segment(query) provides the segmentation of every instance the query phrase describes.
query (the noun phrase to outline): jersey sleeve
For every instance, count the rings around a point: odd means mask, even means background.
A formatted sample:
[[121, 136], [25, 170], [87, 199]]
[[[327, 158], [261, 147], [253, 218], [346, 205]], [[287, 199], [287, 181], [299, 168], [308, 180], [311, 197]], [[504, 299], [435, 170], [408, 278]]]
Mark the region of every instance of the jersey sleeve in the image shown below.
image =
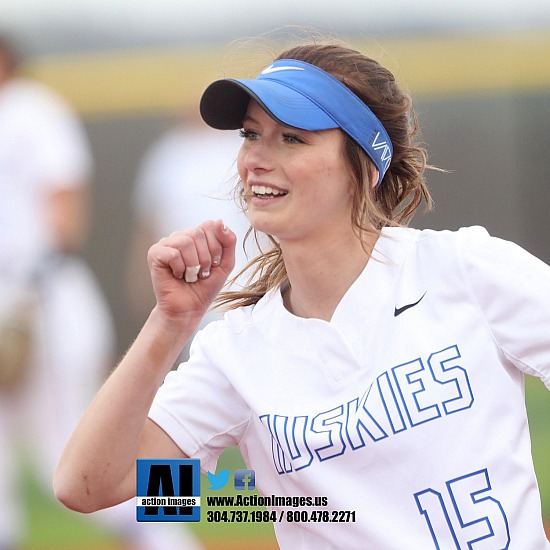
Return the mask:
[[236, 391], [221, 369], [213, 363], [207, 351], [216, 345], [216, 331], [223, 322], [214, 322], [198, 333], [191, 347], [189, 360], [179, 365], [178, 369], [170, 372], [158, 392], [149, 413], [149, 417], [165, 431], [183, 451], [188, 456], [201, 459], [201, 467], [205, 470], [215, 471], [217, 460], [222, 451], [231, 446], [238, 445], [248, 424], [250, 416], [250, 409]]
[[478, 227], [459, 230], [459, 239], [465, 275], [477, 303], [497, 345], [505, 357], [519, 369], [527, 374], [539, 377], [550, 390], [550, 267], [514, 243], [490, 236], [484, 229]]

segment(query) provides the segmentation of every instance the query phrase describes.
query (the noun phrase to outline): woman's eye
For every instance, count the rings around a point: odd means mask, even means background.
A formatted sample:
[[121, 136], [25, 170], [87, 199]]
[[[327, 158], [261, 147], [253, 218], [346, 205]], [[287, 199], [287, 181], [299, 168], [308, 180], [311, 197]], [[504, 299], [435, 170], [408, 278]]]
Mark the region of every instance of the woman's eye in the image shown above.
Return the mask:
[[303, 138], [302, 140], [299, 136], [295, 134], [287, 133], [288, 134], [284, 134], [284, 138], [287, 143], [293, 144], [304, 143]]
[[252, 140], [257, 138], [258, 134], [255, 131], [251, 130], [241, 129], [239, 132], [240, 137], [244, 139]]

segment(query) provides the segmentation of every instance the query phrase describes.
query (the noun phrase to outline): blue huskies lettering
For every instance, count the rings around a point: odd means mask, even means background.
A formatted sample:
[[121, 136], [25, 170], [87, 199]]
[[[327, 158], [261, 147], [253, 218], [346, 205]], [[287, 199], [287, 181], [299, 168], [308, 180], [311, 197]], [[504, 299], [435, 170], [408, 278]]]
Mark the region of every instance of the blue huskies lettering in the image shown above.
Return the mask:
[[272, 453], [275, 466], [280, 475], [308, 467], [316, 460], [324, 461], [361, 448], [368, 443], [375, 443], [430, 421], [470, 408], [474, 400], [467, 372], [459, 363], [460, 356], [459, 347], [455, 345], [431, 354], [425, 363], [419, 358], [396, 366], [378, 376], [366, 390], [364, 394], [329, 410], [319, 412], [313, 416], [298, 416], [292, 417], [276, 414], [265, 414], [259, 418], [272, 435]]

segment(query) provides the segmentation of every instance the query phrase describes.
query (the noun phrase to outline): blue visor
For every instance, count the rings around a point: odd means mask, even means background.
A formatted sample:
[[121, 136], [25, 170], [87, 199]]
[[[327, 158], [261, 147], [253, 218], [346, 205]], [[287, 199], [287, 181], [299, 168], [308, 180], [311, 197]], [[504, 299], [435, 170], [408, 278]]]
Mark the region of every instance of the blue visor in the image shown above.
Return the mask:
[[310, 131], [339, 128], [356, 141], [378, 167], [380, 184], [391, 162], [393, 151], [392, 143], [384, 127], [367, 105], [363, 102], [348, 88], [330, 74], [311, 64], [291, 59], [283, 59], [276, 61], [261, 72], [255, 80], [229, 79], [218, 80], [209, 85], [203, 93], [200, 104], [200, 113], [206, 123], [216, 129], [240, 129], [251, 97], [256, 100], [271, 117], [284, 126]]

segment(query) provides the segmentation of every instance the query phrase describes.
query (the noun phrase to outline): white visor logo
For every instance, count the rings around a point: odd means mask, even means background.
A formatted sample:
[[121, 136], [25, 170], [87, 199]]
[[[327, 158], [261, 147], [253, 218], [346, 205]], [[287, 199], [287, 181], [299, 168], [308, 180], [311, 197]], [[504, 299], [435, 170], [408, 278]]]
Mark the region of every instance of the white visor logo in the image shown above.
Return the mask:
[[275, 67], [271, 64], [270, 66], [264, 69], [261, 74], [268, 74], [281, 71], [290, 70], [294, 70], [303, 71], [304, 69], [299, 67], [291, 66], [281, 66]]

